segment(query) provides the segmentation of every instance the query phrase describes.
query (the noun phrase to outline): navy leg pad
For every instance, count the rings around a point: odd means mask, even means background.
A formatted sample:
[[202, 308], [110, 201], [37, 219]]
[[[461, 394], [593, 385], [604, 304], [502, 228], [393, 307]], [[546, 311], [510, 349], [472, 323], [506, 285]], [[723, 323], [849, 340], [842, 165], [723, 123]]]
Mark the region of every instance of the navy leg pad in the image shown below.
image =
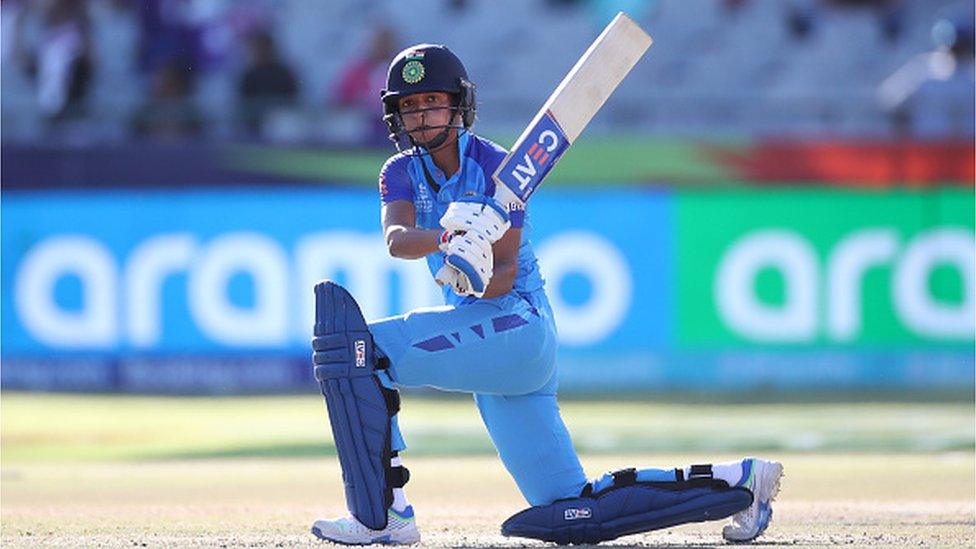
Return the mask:
[[313, 360], [315, 375], [327, 405], [329, 418], [341, 467], [348, 510], [364, 525], [377, 531], [387, 526], [387, 510], [392, 502], [392, 488], [404, 485], [406, 472], [391, 469], [391, 418], [399, 409], [398, 392], [383, 387], [375, 373], [377, 358], [372, 336], [357, 303], [345, 289], [329, 280], [315, 285], [316, 313], [313, 344]]
[[517, 513], [502, 524], [502, 535], [531, 538], [561, 544], [597, 543], [628, 535], [689, 523], [722, 519], [747, 508], [753, 502], [753, 495], [749, 490], [741, 487], [731, 488], [724, 482], [707, 480], [702, 482], [643, 482], [612, 488], [593, 495], [556, 501], [551, 505], [533, 507]]

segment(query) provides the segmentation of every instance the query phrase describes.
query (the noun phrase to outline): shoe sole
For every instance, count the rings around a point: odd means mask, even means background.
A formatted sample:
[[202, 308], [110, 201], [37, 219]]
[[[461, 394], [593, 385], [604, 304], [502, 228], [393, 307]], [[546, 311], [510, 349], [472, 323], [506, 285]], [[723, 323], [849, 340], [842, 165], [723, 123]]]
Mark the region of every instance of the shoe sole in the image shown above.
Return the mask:
[[334, 538], [325, 534], [318, 528], [313, 526], [310, 532], [320, 540], [347, 546], [361, 546], [378, 544], [385, 545], [412, 545], [420, 542], [420, 536], [415, 539], [395, 539], [389, 534], [373, 538], [367, 541], [351, 541]]
[[765, 532], [772, 520], [773, 516], [773, 512], [771, 502], [774, 501], [779, 492], [781, 479], [783, 475], [783, 465], [775, 461], [761, 461], [757, 460], [756, 464], [761, 465], [760, 470], [754, 474], [760, 475], [757, 480], [757, 492], [759, 493], [754, 494], [757, 500], [761, 502], [765, 501], [769, 509], [768, 519], [761, 525], [756, 533], [750, 537], [738, 539], [726, 537], [723, 531], [723, 536], [727, 541], [735, 543], [746, 543], [754, 540]]

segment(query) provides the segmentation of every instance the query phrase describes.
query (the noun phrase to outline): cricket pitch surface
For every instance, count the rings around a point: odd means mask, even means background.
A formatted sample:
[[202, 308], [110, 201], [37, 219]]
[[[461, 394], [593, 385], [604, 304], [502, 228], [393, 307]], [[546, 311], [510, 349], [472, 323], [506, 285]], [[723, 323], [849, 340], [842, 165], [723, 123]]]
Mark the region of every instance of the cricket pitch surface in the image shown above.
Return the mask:
[[[345, 513], [336, 458], [185, 460], [133, 463], [67, 463], [23, 464], [3, 467], [2, 538], [4, 547], [70, 546], [105, 547], [173, 546], [198, 547], [290, 547], [323, 545], [308, 532], [315, 518]], [[850, 547], [903, 546], [974, 547], [974, 456], [952, 453], [941, 455], [826, 454], [780, 454], [769, 456], [783, 461], [786, 470], [780, 495], [774, 505], [774, 520], [758, 545], [802, 547], [842, 545]], [[540, 546], [548, 545], [499, 535], [500, 522], [525, 505], [497, 458], [482, 456], [441, 458], [425, 456], [404, 460], [413, 471], [407, 494], [416, 510], [424, 546], [449, 547]], [[601, 546], [707, 547], [725, 545], [720, 533], [723, 521], [690, 525], [621, 538]], [[629, 465], [667, 465], [701, 461], [701, 455], [668, 455], [584, 456], [584, 465], [592, 472]]]

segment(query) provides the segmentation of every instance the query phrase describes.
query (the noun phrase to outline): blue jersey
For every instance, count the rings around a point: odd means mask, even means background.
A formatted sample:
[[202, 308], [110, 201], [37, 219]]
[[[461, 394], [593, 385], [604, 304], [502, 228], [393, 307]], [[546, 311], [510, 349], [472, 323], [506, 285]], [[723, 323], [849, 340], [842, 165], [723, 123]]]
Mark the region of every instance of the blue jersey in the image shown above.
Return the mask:
[[[440, 229], [439, 220], [444, 214], [450, 203], [464, 196], [481, 195], [492, 197], [495, 191], [495, 184], [491, 176], [506, 154], [505, 149], [490, 141], [465, 131], [459, 138], [460, 170], [449, 178], [435, 165], [429, 155], [406, 155], [402, 153], [392, 156], [384, 165], [379, 176], [380, 197], [384, 204], [399, 200], [407, 200], [414, 204], [416, 215], [416, 226], [425, 229]], [[518, 260], [518, 269], [513, 289], [521, 293], [529, 293], [542, 289], [544, 285], [529, 237], [530, 227], [527, 213], [515, 210], [512, 214], [512, 226], [522, 228]], [[444, 254], [439, 251], [426, 257], [428, 267], [433, 276], [444, 264]], [[446, 286], [443, 290], [446, 304], [456, 304], [463, 299]], [[439, 190], [435, 190], [428, 181], [424, 166], [432, 180]]]

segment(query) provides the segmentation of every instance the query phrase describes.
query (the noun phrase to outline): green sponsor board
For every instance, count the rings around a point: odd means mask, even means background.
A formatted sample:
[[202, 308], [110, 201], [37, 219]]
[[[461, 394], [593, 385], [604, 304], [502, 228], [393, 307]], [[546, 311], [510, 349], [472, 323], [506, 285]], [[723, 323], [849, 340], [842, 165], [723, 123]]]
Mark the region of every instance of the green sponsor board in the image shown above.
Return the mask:
[[[566, 153], [546, 180], [546, 186], [625, 186], [642, 185], [652, 182], [666, 182], [670, 185], [706, 181], [713, 183], [721, 180], [723, 185], [742, 185], [747, 178], [736, 169], [716, 159], [715, 150], [736, 157], [748, 156], [750, 142], [734, 139], [712, 142], [708, 147], [697, 142], [632, 136], [612, 138], [584, 135]], [[391, 148], [352, 150], [326, 150], [247, 145], [235, 145], [226, 148], [222, 156], [222, 165], [233, 170], [274, 176], [374, 187], [379, 169], [390, 155], [396, 152]], [[517, 134], [491, 137], [498, 143], [507, 146], [515, 141]]]
[[964, 347], [973, 343], [974, 321], [974, 193], [966, 189], [868, 192], [864, 191], [787, 189], [783, 190], [738, 190], [678, 193], [676, 201], [677, 237], [676, 266], [678, 342], [683, 346], [771, 345], [776, 346], [843, 346]]

